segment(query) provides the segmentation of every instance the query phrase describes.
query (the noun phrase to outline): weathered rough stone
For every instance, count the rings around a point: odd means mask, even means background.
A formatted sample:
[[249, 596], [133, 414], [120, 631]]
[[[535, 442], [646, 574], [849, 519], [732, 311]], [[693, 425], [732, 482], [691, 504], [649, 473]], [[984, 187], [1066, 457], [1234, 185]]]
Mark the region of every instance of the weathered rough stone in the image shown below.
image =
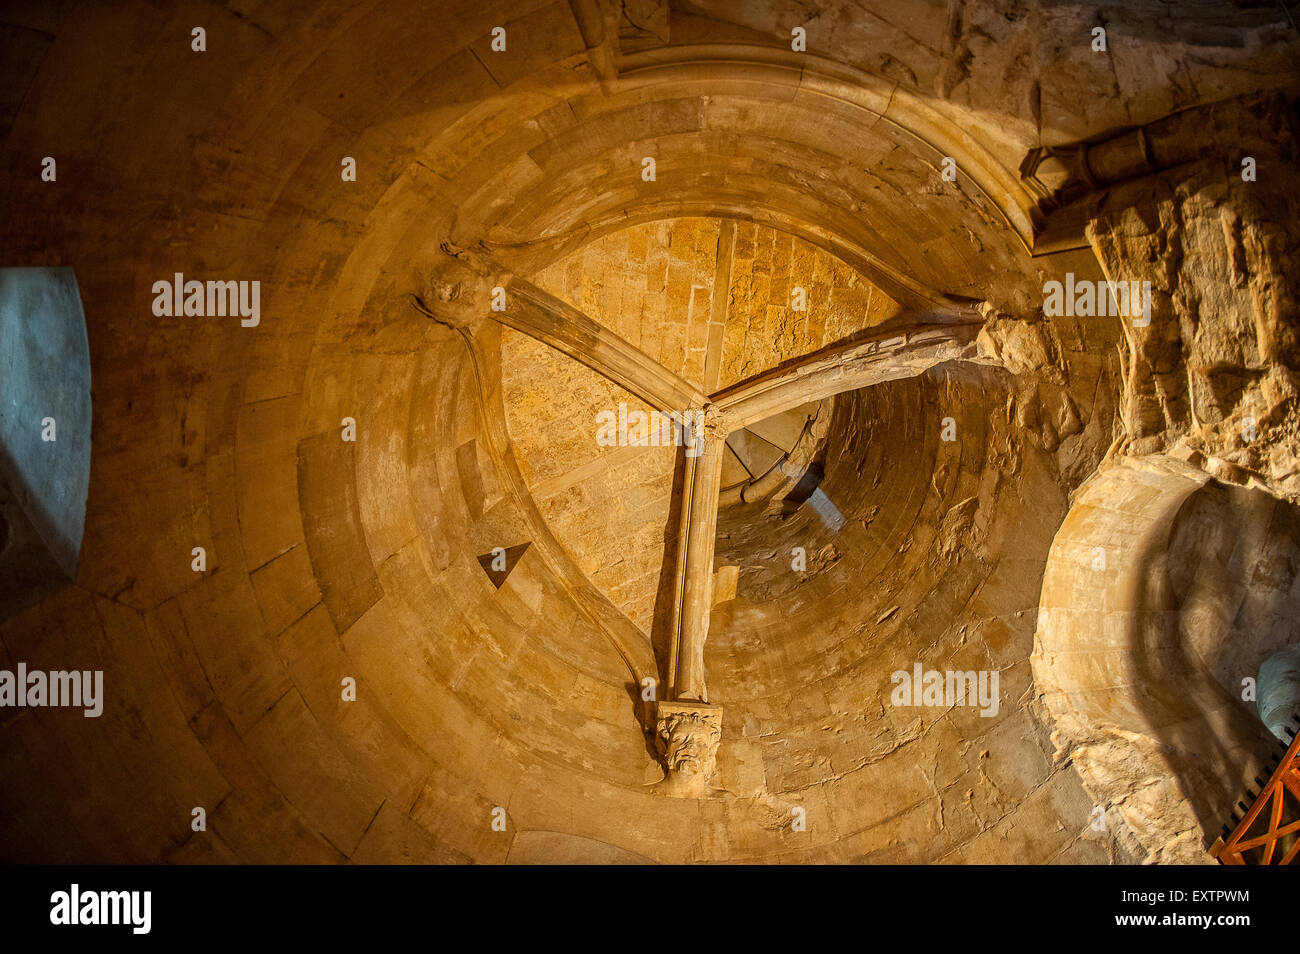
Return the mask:
[[1122, 410], [1126, 439], [1137, 454], [1178, 448], [1179, 455], [1199, 454], [1218, 479], [1264, 487], [1293, 501], [1300, 499], [1300, 413], [1297, 383], [1300, 365], [1300, 304], [1293, 264], [1300, 256], [1300, 238], [1296, 234], [1297, 155], [1293, 119], [1276, 133], [1292, 137], [1279, 148], [1248, 149], [1271, 172], [1257, 181], [1243, 182], [1238, 162], [1210, 159], [1116, 191], [1088, 229], [1089, 240], [1114, 280], [1150, 282], [1152, 301], [1151, 324], [1146, 327], [1125, 326], [1125, 381]]

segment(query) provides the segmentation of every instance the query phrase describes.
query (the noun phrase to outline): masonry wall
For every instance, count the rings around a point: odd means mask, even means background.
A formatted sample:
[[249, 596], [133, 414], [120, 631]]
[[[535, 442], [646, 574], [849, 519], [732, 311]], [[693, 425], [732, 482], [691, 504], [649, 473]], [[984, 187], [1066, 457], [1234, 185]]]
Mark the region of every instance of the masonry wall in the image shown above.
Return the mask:
[[[1018, 355], [1077, 349], [1081, 373], [1007, 405], [1008, 386], [991, 380], [901, 383], [843, 403], [828, 496], [857, 521], [836, 563], [785, 593], [742, 577], [742, 597], [768, 609], [718, 608], [709, 677], [728, 710], [719, 795], [696, 801], [658, 798], [635, 685], [656, 668], [649, 642], [560, 538], [564, 526], [527, 488], [541, 470], [509, 447], [502, 338], [493, 330], [468, 345], [411, 309], [450, 244], [487, 249], [520, 274], [535, 275], [602, 235], [670, 218], [720, 217], [779, 231], [846, 263], [907, 308], [956, 297], [986, 299], [1015, 319], [1032, 316], [1042, 282], [1072, 262], [1028, 258], [1029, 205], [1015, 167], [1036, 139], [1079, 138], [1198, 99], [1255, 88], [1261, 75], [1240, 65], [1253, 41], [1268, 46], [1267, 82], [1288, 82], [1295, 45], [1253, 19], [1210, 50], [1223, 67], [1201, 65], [1202, 42], [1144, 29], [1119, 80], [1130, 112], [1094, 108], [1110, 79], [1074, 71], [1091, 56], [1012, 4], [992, 8], [988, 27], [946, 35], [947, 5], [881, 9], [882, 31], [845, 8], [808, 60], [789, 53], [784, 10], [748, 4], [743, 16], [695, 4], [673, 8], [673, 43], [625, 55], [587, 2], [419, 3], [37, 5], [6, 13], [6, 87], [0, 118], [8, 210], [0, 222], [4, 266], [75, 266], [83, 300], [95, 390], [85, 542], [74, 585], [0, 624], [0, 665], [105, 670], [105, 713], [97, 720], [60, 708], [6, 712], [0, 730], [0, 854], [15, 862], [318, 862], [580, 860], [1106, 860], [1119, 855], [1081, 831], [1087, 801], [1023, 714], [1037, 574], [1067, 497], [1108, 444], [1107, 382], [1101, 352], [1064, 322], [1043, 338], [1009, 339]], [[887, 666], [920, 657], [1003, 667], [1005, 714], [998, 721], [877, 711], [871, 702]], [[152, 315], [152, 284], [180, 272], [187, 278], [261, 281], [261, 321]], [[530, 546], [498, 590], [477, 558], [527, 541]], [[940, 447], [931, 411], [957, 405], [960, 442]], [[494, 59], [488, 31], [507, 24], [511, 55]], [[1030, 80], [1016, 59], [1060, 48]], [[794, 801], [808, 808], [808, 833], [785, 827]], [[1172, 102], [1162, 77], [1182, 67], [1189, 79]], [[958, 68], [973, 48], [994, 49], [986, 67]], [[38, 177], [45, 155], [58, 158], [57, 182]], [[814, 626], [813, 596], [838, 607]], [[654, 184], [639, 175], [645, 155], [659, 160]], [[196, 25], [207, 28], [206, 53], [189, 46]], [[947, 156], [963, 171], [955, 183], [940, 177]], [[1079, 431], [1059, 397], [1071, 387]], [[340, 178], [344, 158], [356, 160], [356, 182]], [[1030, 85], [1002, 96], [1004, 75]], [[1039, 451], [1012, 433], [1035, 432]]]

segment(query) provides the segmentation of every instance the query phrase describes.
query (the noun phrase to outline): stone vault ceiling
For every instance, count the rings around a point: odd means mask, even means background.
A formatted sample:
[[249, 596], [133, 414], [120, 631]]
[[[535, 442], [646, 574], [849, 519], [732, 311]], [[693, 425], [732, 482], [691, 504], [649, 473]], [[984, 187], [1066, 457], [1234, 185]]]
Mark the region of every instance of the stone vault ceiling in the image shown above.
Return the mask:
[[[32, 705], [0, 711], [0, 861], [205, 863], [822, 862], [1203, 863], [1255, 776], [1267, 777], [1278, 742], [1236, 688], [1294, 640], [1300, 471], [1300, 319], [1297, 314], [1300, 33], [1275, 3], [1141, 0], [1111, 6], [1019, 0], [754, 0], [334, 0], [7, 4], [0, 16], [0, 268], [70, 269], [82, 304], [90, 385], [89, 430], [69, 419], [48, 451], [91, 446], [84, 530], [74, 572], [0, 617], [0, 667], [104, 672], [102, 715]], [[703, 452], [596, 443], [596, 414], [619, 407], [697, 412]], [[151, 311], [155, 283], [174, 277], [261, 283], [260, 321]], [[1048, 282], [1145, 284], [1150, 322], [1047, 308]], [[895, 695], [893, 679], [917, 668], [1000, 680], [994, 707]], [[15, 562], [13, 500], [1, 494], [0, 559]], [[207, 50], [188, 46], [196, 23], [207, 24]]]
[[[869, 328], [899, 314], [900, 306], [845, 263], [793, 236], [745, 221], [686, 218], [664, 220], [613, 232], [555, 263], [534, 277], [539, 286], [581, 310], [704, 390], [714, 391]], [[507, 422], [520, 467], [545, 519], [585, 574], [634, 622], [648, 632], [661, 582], [675, 454], [671, 447], [600, 447], [594, 439], [597, 413], [623, 405], [648, 413], [646, 403], [587, 368], [524, 335], [508, 330], [502, 339], [502, 374]], [[793, 310], [790, 291], [799, 284], [807, 290], [807, 310]]]

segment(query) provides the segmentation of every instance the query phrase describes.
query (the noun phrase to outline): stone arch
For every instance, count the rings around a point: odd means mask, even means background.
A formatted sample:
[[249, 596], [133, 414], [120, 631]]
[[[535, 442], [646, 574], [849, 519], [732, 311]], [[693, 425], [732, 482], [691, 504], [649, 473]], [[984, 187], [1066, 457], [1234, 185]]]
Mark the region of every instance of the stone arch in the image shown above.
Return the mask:
[[1197, 469], [1170, 457], [1149, 457], [1107, 466], [1081, 488], [1051, 547], [1044, 576], [1032, 665], [1036, 689], [1053, 729], [1058, 758], [1070, 758], [1110, 823], [1140, 859], [1189, 863], [1207, 862], [1205, 850], [1277, 745], [1259, 720], [1252, 697], [1243, 700], [1243, 680], [1254, 677], [1261, 662], [1291, 639], [1297, 559], [1295, 507], [1262, 492], [1219, 484]]
[[[942, 4], [924, 15], [825, 2], [807, 57], [791, 58], [781, 5], [694, 2], [660, 7], [674, 22], [659, 51], [634, 48], [592, 2], [442, 3], [321, 1], [309, 18], [270, 3], [221, 20], [222, 48], [193, 61], [151, 4], [6, 11], [19, 93], [2, 111], [11, 210], [0, 225], [13, 264], [77, 266], [95, 377], [94, 469], [76, 585], [0, 624], [4, 652], [33, 666], [103, 665], [112, 686], [103, 719], [69, 728], [38, 715], [4, 723], [0, 839], [7, 860], [241, 862], [503, 861], [515, 857], [589, 857], [609, 844], [657, 861], [810, 860], [1114, 861], [1111, 842], [1087, 831], [1087, 803], [1073, 770], [1057, 765], [1024, 703], [1041, 567], [1071, 489], [1112, 441], [1114, 334], [1086, 322], [1024, 322], [1048, 273], [1102, 274], [1086, 238], [1054, 255], [1026, 256], [1026, 198], [1015, 167], [1031, 147], [1082, 141], [1201, 101], [1294, 81], [1295, 41], [1261, 8], [1187, 17], [1170, 29], [1156, 0], [1117, 12], [1135, 40], [1120, 65], [1059, 42], [1076, 8], [972, 4], [955, 46]], [[810, 513], [781, 522], [735, 561], [808, 543], [810, 573], [793, 589], [741, 580], [742, 596], [714, 614], [719, 694], [736, 702], [719, 755], [721, 790], [698, 802], [670, 802], [647, 793], [649, 754], [627, 685], [650, 660], [607, 638], [622, 623], [607, 605], [582, 613], [582, 577], [566, 567], [494, 442], [500, 433], [500, 332], [484, 330], [479, 380], [458, 336], [411, 309], [448, 242], [487, 252], [524, 277], [586, 241], [634, 222], [691, 214], [729, 217], [799, 234], [921, 308], [987, 300], [1015, 326], [1002, 347], [1017, 388], [983, 373], [891, 382], [839, 400], [827, 492], [851, 521], [837, 537]], [[1000, 669], [1007, 716], [883, 710], [890, 669], [921, 657], [929, 665]], [[262, 281], [266, 315], [255, 330], [216, 320], [150, 320], [150, 285], [178, 273]], [[531, 542], [498, 590], [476, 557]], [[493, 58], [482, 45], [493, 25], [510, 22], [510, 57]], [[59, 156], [58, 186], [37, 178], [33, 157]], [[94, 84], [107, 42], [116, 56], [113, 84]], [[647, 151], [661, 160], [653, 188], [637, 174]], [[951, 414], [960, 439], [948, 444], [933, 425]], [[1137, 245], [1113, 256], [1142, 267], [1152, 259]], [[190, 829], [193, 806], [208, 806], [208, 831]], [[207, 547], [208, 571], [192, 570], [191, 547]], [[510, 806], [506, 834], [487, 824], [499, 807]], [[339, 440], [340, 419], [356, 420], [357, 441]], [[939, 177], [943, 157], [957, 160], [957, 183]], [[356, 180], [340, 180], [340, 157], [356, 159]], [[790, 829], [794, 808], [807, 809], [808, 832]], [[340, 701], [340, 678], [354, 679], [356, 701]]]

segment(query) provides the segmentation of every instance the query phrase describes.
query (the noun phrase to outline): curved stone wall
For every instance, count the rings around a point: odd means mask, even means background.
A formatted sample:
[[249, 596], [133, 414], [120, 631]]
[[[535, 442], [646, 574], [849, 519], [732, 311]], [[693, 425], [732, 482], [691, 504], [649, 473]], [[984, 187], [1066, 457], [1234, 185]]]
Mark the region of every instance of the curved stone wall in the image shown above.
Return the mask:
[[[1040, 577], [1070, 490], [1089, 474], [1113, 439], [1115, 327], [1034, 319], [1046, 277], [1102, 274], [1091, 250], [1029, 257], [1032, 199], [1015, 170], [1036, 140], [1081, 137], [1265, 82], [1231, 49], [1209, 83], [1197, 39], [1136, 30], [1121, 83], [1129, 110], [1097, 109], [1068, 76], [1088, 52], [1057, 52], [1058, 83], [1034, 69], [1010, 100], [999, 81], [1021, 58], [1060, 45], [1058, 11], [1044, 24], [1015, 12], [984, 31], [1006, 54], [963, 76], [964, 48], [985, 42], [972, 27], [949, 31], [946, 6], [878, 14], [890, 27], [873, 33], [848, 9], [808, 59], [792, 58], [778, 5], [676, 8], [672, 44], [625, 54], [587, 3], [394, 3], [215, 6], [39, 6], [10, 14], [16, 96], [5, 99], [3, 165], [12, 215], [0, 220], [5, 266], [75, 265], [84, 304], [95, 392], [91, 476], [82, 558], [74, 586], [0, 624], [0, 668], [103, 669], [104, 715], [32, 707], [0, 723], [0, 843], [5, 861], [316, 862], [618, 860], [1112, 860], [1128, 850], [1086, 832], [1091, 800], [1034, 723], [1029, 648]], [[849, 522], [834, 534], [812, 512], [729, 530], [719, 552], [742, 566], [739, 599], [714, 611], [709, 682], [727, 709], [717, 791], [699, 800], [659, 798], [638, 686], [658, 669], [649, 638], [565, 543], [510, 445], [502, 335], [490, 326], [470, 342], [412, 309], [453, 246], [485, 250], [523, 276], [535, 275], [588, 243], [629, 226], [694, 215], [781, 230], [843, 261], [907, 309], [975, 299], [1011, 317], [1000, 344], [1015, 375], [934, 376], [840, 399], [823, 491]], [[890, 671], [915, 661], [1000, 671], [1000, 716], [885, 707]], [[261, 282], [261, 318], [154, 316], [152, 286], [173, 277]], [[1224, 41], [1265, 45], [1273, 84], [1293, 80], [1294, 44], [1255, 12]], [[1207, 87], [1171, 103], [1153, 54]], [[780, 552], [806, 539], [811, 572], [797, 581], [777, 572]], [[478, 558], [525, 545], [499, 589]], [[505, 22], [512, 55], [495, 59], [488, 31]], [[958, 440], [942, 442], [935, 415], [954, 417]], [[39, 179], [44, 155], [58, 157], [58, 182]], [[194, 25], [206, 26], [207, 52], [188, 47]], [[806, 809], [807, 831], [790, 830], [792, 808]], [[956, 159], [957, 181], [942, 179], [943, 158]]]
[[1076, 765], [1087, 789], [1111, 813], [1121, 837], [1140, 859], [1186, 863], [1209, 862], [1206, 849], [1277, 745], [1260, 721], [1254, 701], [1254, 682], [1260, 663], [1293, 640], [1298, 516], [1294, 507], [1262, 493], [1209, 483], [1206, 475], [1177, 460], [1151, 458], [1107, 467], [1086, 485], [1054, 540], [1044, 576], [1033, 665], [1036, 685], [1051, 716], [1059, 745]]
[[[1114, 845], [1088, 828], [1092, 806], [1072, 772], [1053, 759], [1052, 745], [1031, 712], [1032, 678], [1027, 662], [1042, 570], [1051, 539], [1067, 508], [1054, 456], [1017, 430], [1014, 413], [987, 413], [1015, 406], [1014, 380], [1006, 374], [949, 369], [840, 396], [831, 426], [821, 490], [831, 507], [803, 507], [787, 520], [765, 513], [761, 504], [733, 505], [720, 515], [718, 563], [740, 566], [737, 598], [716, 608], [707, 650], [711, 697], [726, 709], [719, 775], [732, 793], [814, 805], [832, 821], [838, 857], [886, 861], [1088, 862], [1116, 858]], [[893, 672], [913, 672], [918, 662], [924, 671], [998, 672], [997, 711], [961, 705], [895, 706]], [[946, 416], [952, 418], [951, 441], [944, 441]], [[807, 569], [791, 568], [802, 555]]]

